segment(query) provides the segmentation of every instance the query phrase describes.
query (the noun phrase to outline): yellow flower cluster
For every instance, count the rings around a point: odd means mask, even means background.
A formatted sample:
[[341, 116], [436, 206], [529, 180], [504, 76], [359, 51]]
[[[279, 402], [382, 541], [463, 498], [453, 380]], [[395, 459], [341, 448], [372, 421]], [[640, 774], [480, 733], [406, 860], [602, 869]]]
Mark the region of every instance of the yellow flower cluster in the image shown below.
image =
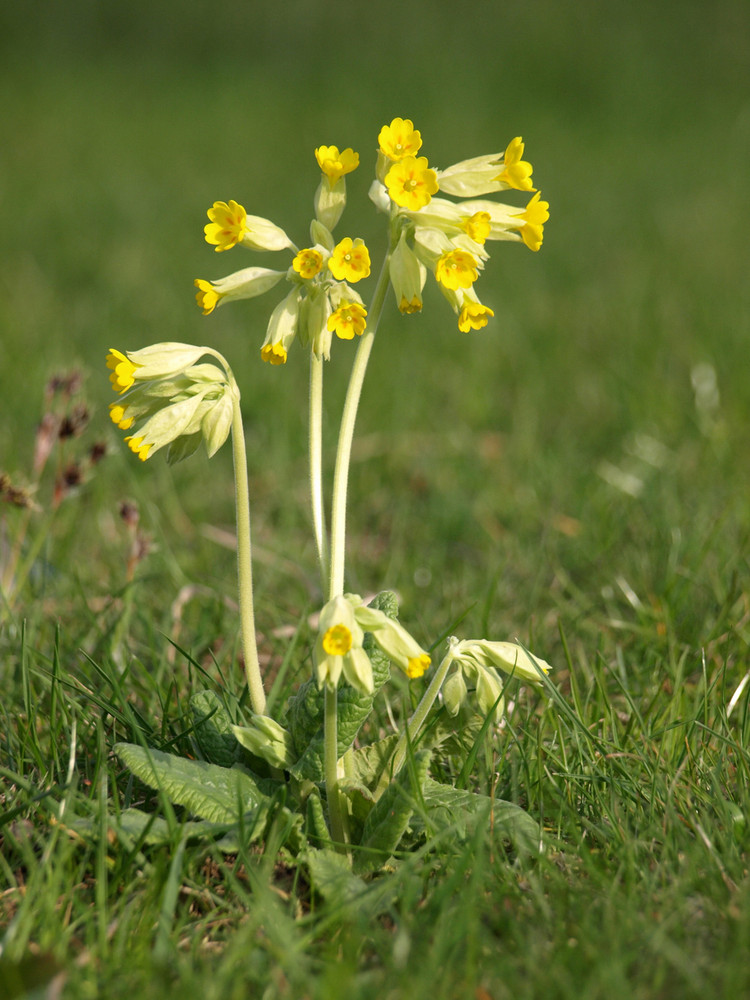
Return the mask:
[[321, 181], [315, 196], [315, 218], [310, 226], [314, 246], [298, 249], [283, 230], [267, 219], [248, 215], [244, 207], [236, 201], [216, 201], [208, 211], [209, 224], [204, 227], [205, 239], [218, 252], [241, 246], [257, 250], [276, 251], [291, 249], [294, 255], [288, 270], [253, 267], [243, 269], [218, 280], [195, 279], [196, 301], [206, 316], [225, 302], [259, 296], [285, 278], [293, 287], [272, 312], [260, 351], [262, 360], [274, 365], [285, 364], [293, 340], [298, 339], [319, 357], [329, 358], [332, 335], [349, 340], [365, 330], [367, 312], [359, 295], [351, 286], [370, 275], [370, 254], [363, 240], [346, 237], [336, 244], [331, 232], [339, 219], [346, 201], [345, 176], [357, 168], [360, 157], [350, 148], [341, 150], [336, 146], [319, 146], [314, 153], [321, 172]]
[[168, 461], [173, 463], [187, 457], [204, 441], [210, 458], [221, 446], [230, 432], [232, 419], [232, 392], [225, 372], [219, 366], [209, 363], [197, 364], [202, 355], [214, 353], [205, 348], [181, 343], [161, 343], [137, 351], [124, 353], [112, 347], [106, 358], [112, 387], [123, 398], [109, 407], [111, 420], [122, 430], [128, 430], [138, 423], [137, 429], [125, 439], [130, 449], [143, 461], [163, 447], [169, 446]]
[[[520, 241], [535, 252], [541, 247], [550, 206], [532, 185], [533, 165], [524, 159], [523, 138], [515, 136], [502, 152], [462, 160], [443, 170], [432, 169], [422, 150], [422, 136], [411, 120], [397, 117], [379, 131], [376, 176], [369, 193], [377, 208], [388, 214], [392, 250], [387, 271], [400, 312], [409, 314], [422, 310], [424, 282], [430, 272], [455, 312], [461, 332], [482, 329], [495, 313], [477, 295], [474, 287], [489, 257], [486, 245], [491, 240]], [[359, 166], [359, 156], [353, 149], [323, 144], [314, 150], [321, 177], [314, 199], [315, 216], [310, 229], [312, 244], [299, 250], [284, 231], [266, 218], [249, 215], [238, 201], [216, 201], [208, 211], [205, 239], [219, 253], [239, 246], [262, 251], [292, 250], [293, 258], [288, 270], [249, 267], [217, 280], [196, 279], [196, 301], [206, 316], [228, 301], [259, 296], [284, 278], [293, 286], [271, 314], [261, 352], [262, 359], [273, 365], [285, 364], [291, 344], [297, 339], [320, 357], [328, 358], [333, 335], [345, 340], [363, 334], [368, 314], [357, 292], [351, 286], [370, 275], [370, 253], [362, 240], [348, 237], [336, 242], [331, 234], [346, 205], [346, 177]], [[497, 202], [483, 196], [509, 190], [533, 193], [525, 208]]]
[[[464, 160], [442, 171], [431, 169], [425, 156], [416, 156], [422, 145], [421, 135], [409, 119], [396, 118], [379, 133], [377, 176], [369, 195], [378, 208], [389, 214], [395, 246], [390, 263], [390, 278], [400, 312], [409, 314], [420, 310], [427, 272], [432, 272], [440, 288], [457, 314], [460, 331], [482, 328], [495, 313], [479, 301], [473, 287], [489, 255], [484, 247], [487, 240], [523, 241], [533, 251], [542, 246], [544, 224], [549, 217], [549, 206], [536, 191], [524, 210], [477, 197], [505, 190], [532, 191], [532, 165], [523, 159], [524, 144], [520, 136], [511, 140], [504, 152]], [[465, 200], [455, 201], [437, 195], [439, 191]]]

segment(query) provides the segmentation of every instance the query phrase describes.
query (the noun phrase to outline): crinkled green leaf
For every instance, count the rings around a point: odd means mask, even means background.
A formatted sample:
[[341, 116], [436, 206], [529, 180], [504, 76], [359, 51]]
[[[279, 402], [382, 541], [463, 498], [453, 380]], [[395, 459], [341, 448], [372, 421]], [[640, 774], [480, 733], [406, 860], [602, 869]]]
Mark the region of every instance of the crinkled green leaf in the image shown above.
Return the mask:
[[114, 750], [122, 762], [145, 784], [164, 793], [172, 803], [185, 807], [192, 814], [214, 823], [235, 823], [242, 815], [249, 829], [254, 825], [261, 825], [267, 813], [270, 800], [268, 794], [272, 789], [267, 782], [261, 782], [237, 767], [227, 768], [205, 762], [191, 760], [133, 744], [121, 743], [115, 745]]
[[201, 751], [209, 762], [229, 768], [241, 758], [241, 749], [231, 727], [233, 721], [216, 692], [209, 690], [203, 690], [194, 695], [189, 703], [194, 725], [194, 734]]
[[393, 880], [381, 879], [369, 884], [352, 872], [344, 855], [325, 849], [309, 848], [304, 855], [314, 889], [331, 905], [340, 907], [344, 910], [354, 910], [359, 918], [373, 918], [388, 908], [398, 896], [399, 888]]
[[[107, 822], [108, 827], [125, 843], [130, 847], [138, 842], [150, 846], [158, 846], [171, 843], [175, 840], [174, 831], [163, 817], [146, 812], [134, 807], [121, 810], [119, 816], [109, 815]], [[227, 823], [212, 823], [204, 820], [181, 824], [179, 828], [180, 835], [188, 839], [198, 839], [204, 837], [213, 837], [226, 832]], [[99, 820], [94, 818], [75, 820], [71, 827], [82, 836], [92, 838], [98, 835], [100, 827]]]
[[413, 816], [411, 826], [415, 833], [437, 832], [451, 828], [460, 839], [472, 832], [479, 821], [486, 821], [487, 829], [511, 842], [516, 851], [526, 854], [537, 854], [540, 849], [541, 833], [538, 823], [524, 810], [515, 804], [502, 800], [493, 800], [486, 796], [438, 782], [428, 777], [423, 786], [423, 798], [426, 816], [419, 810]]
[[[300, 758], [290, 771], [296, 778], [317, 781], [323, 778], [323, 737], [324, 703], [323, 693], [313, 679], [304, 684], [288, 703], [286, 721]], [[372, 695], [363, 694], [347, 684], [340, 684], [337, 691], [338, 719], [337, 750], [339, 758], [348, 750], [371, 711], [375, 695], [390, 677], [390, 661], [375, 643], [370, 633], [366, 633], [363, 642], [373, 668], [374, 691]], [[386, 590], [375, 597], [370, 606], [382, 611], [395, 620], [398, 612], [398, 603], [395, 594]]]
[[394, 733], [376, 742], [354, 750], [350, 758], [351, 769], [349, 773], [350, 778], [373, 789], [392, 756], [399, 739], [399, 733]]
[[308, 797], [306, 806], [308, 835], [311, 844], [315, 846], [323, 846], [331, 843], [330, 835], [326, 821], [323, 807], [319, 792], [315, 787]]
[[430, 751], [421, 751], [414, 755], [413, 763], [407, 762], [366, 817], [359, 849], [354, 856], [354, 871], [359, 874], [379, 869], [397, 847], [410, 822], [414, 809], [416, 799], [426, 781], [431, 755]]

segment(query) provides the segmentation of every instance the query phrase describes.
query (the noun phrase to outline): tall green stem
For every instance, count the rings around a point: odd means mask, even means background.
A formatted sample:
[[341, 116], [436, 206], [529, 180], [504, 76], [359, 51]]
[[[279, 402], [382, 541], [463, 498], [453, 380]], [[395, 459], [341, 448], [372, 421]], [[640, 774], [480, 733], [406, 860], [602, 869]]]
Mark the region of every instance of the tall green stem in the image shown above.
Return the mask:
[[337, 719], [337, 690], [325, 687], [324, 716], [324, 775], [331, 833], [332, 838], [338, 850], [344, 853], [346, 841], [345, 824], [341, 804], [338, 776]]
[[257, 714], [265, 714], [266, 702], [258, 657], [254, 613], [252, 575], [250, 510], [246, 451], [239, 392], [231, 372], [227, 370], [232, 396], [233, 415], [232, 420], [232, 441], [234, 468], [240, 614], [242, 643], [246, 676], [252, 709]]
[[331, 567], [329, 599], [344, 593], [346, 514], [348, 479], [354, 430], [363, 381], [388, 288], [390, 252], [385, 257], [368, 315], [367, 327], [361, 338], [351, 374], [343, 411], [339, 435], [333, 486], [331, 531]]
[[327, 529], [325, 525], [322, 473], [322, 409], [323, 387], [323, 358], [311, 350], [309, 406], [309, 446], [310, 488], [313, 524], [323, 591], [327, 592], [329, 581], [329, 559]]

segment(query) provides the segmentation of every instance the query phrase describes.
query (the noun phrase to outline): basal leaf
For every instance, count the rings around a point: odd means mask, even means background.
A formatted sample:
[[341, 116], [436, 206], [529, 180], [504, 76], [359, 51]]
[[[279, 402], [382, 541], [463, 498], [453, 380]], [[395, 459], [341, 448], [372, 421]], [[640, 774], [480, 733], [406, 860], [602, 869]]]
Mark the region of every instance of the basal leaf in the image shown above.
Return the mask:
[[267, 793], [271, 788], [261, 788], [261, 783], [237, 767], [227, 768], [205, 762], [191, 760], [133, 744], [121, 743], [114, 746], [115, 753], [133, 773], [149, 787], [162, 791], [172, 803], [185, 807], [192, 814], [214, 823], [235, 823], [242, 815], [249, 827], [260, 824], [267, 813], [269, 802]]
[[387, 788], [368, 815], [364, 825], [360, 847], [354, 856], [354, 871], [360, 874], [380, 868], [397, 847], [410, 822], [419, 793], [426, 780], [431, 756], [430, 751], [420, 751], [413, 757], [413, 767], [407, 763]]
[[480, 821], [486, 822], [488, 831], [492, 829], [495, 834], [507, 839], [520, 854], [538, 854], [540, 847], [541, 833], [538, 823], [524, 810], [515, 804], [502, 800], [492, 800], [486, 796], [438, 782], [428, 777], [423, 786], [423, 798], [426, 816], [419, 811], [415, 812], [411, 825], [414, 832], [429, 834], [452, 828], [457, 836], [461, 838], [472, 832]]
[[357, 875], [352, 873], [345, 856], [330, 850], [309, 848], [304, 855], [314, 889], [331, 905], [354, 914], [359, 918], [372, 919], [389, 907], [397, 896], [400, 889], [393, 880], [380, 879], [369, 884]]
[[232, 731], [232, 719], [216, 692], [209, 690], [203, 690], [194, 695], [189, 703], [194, 725], [194, 734], [201, 751], [209, 762], [229, 768], [241, 758], [241, 749]]

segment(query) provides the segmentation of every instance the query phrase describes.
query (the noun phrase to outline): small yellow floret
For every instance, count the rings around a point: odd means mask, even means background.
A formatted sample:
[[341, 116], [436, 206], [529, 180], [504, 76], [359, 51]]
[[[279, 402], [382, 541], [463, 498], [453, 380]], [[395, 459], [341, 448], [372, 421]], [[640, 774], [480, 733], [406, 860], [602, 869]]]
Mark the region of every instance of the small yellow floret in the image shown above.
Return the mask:
[[321, 253], [314, 249], [310, 248], [299, 251], [294, 258], [292, 264], [294, 270], [305, 280], [309, 280], [319, 273], [323, 266], [323, 257]]
[[487, 325], [489, 318], [494, 316], [493, 310], [488, 307], [476, 302], [466, 302], [462, 308], [459, 316], [458, 327], [461, 332], [468, 332], [473, 329], [478, 330]]
[[110, 379], [113, 389], [120, 393], [127, 391], [134, 383], [134, 374], [138, 366], [132, 362], [122, 353], [115, 349], [110, 349], [106, 362], [107, 366], [112, 372]]
[[241, 242], [246, 231], [246, 212], [243, 206], [231, 199], [228, 203], [220, 201], [214, 203], [207, 213], [210, 223], [204, 227], [205, 239], [207, 243], [215, 246], [216, 252], [228, 250]]
[[321, 170], [328, 178], [331, 188], [343, 176], [355, 170], [359, 164], [359, 155], [351, 148], [347, 148], [339, 152], [338, 146], [320, 146], [315, 151], [315, 155]]
[[337, 655], [342, 656], [349, 652], [352, 646], [353, 640], [351, 631], [344, 624], [337, 624], [329, 628], [322, 637], [322, 645], [324, 650], [327, 655]]
[[531, 178], [533, 168], [530, 162], [522, 160], [524, 149], [524, 144], [521, 137], [515, 137], [507, 146], [504, 156], [504, 169], [495, 180], [504, 183], [515, 190], [534, 191]]
[[456, 249], [443, 253], [436, 263], [435, 278], [446, 288], [454, 291], [460, 288], [469, 288], [478, 277], [477, 260], [467, 251]]
[[327, 319], [327, 328], [329, 332], [335, 332], [340, 339], [352, 340], [355, 335], [361, 336], [365, 329], [367, 310], [359, 303], [344, 303]]
[[354, 283], [370, 275], [370, 258], [368, 249], [361, 239], [353, 240], [347, 236], [335, 248], [331, 257], [328, 262], [328, 267], [336, 280]]
[[481, 245], [484, 244], [491, 231], [491, 221], [489, 212], [478, 212], [465, 220], [462, 228], [472, 240]]
[[415, 156], [422, 144], [420, 132], [414, 128], [411, 120], [398, 117], [393, 119], [389, 126], [384, 126], [379, 133], [379, 147], [381, 152], [391, 160], [398, 161], [407, 156]]
[[132, 425], [135, 419], [126, 417], [126, 408], [119, 404], [112, 403], [109, 407], [110, 418], [119, 428], [124, 430], [129, 429]]
[[537, 192], [528, 203], [524, 212], [520, 214], [519, 218], [523, 219], [525, 224], [520, 229], [520, 234], [525, 244], [533, 251], [538, 251], [542, 245], [544, 224], [549, 218], [549, 203], [540, 199], [540, 192]]
[[124, 439], [131, 451], [135, 453], [141, 461], [146, 461], [152, 444], [142, 444], [143, 440], [143, 437], [135, 438], [131, 437], [127, 437]]
[[399, 306], [400, 313], [410, 315], [421, 311], [422, 307], [422, 301], [415, 295], [410, 302], [405, 296], [402, 296]]
[[214, 309], [218, 303], [221, 297], [214, 287], [209, 281], [202, 279], [195, 279], [194, 284], [198, 289], [195, 297], [198, 305], [202, 310], [204, 315], [209, 315]]
[[389, 196], [394, 203], [410, 211], [417, 211], [427, 205], [439, 188], [436, 172], [428, 168], [428, 161], [426, 157], [407, 156], [392, 165], [385, 177], [385, 184], [388, 190]]
[[423, 654], [409, 659], [406, 672], [408, 677], [412, 679], [418, 678], [422, 676], [430, 666], [431, 660], [429, 654]]
[[275, 365], [281, 365], [286, 363], [287, 359], [287, 351], [280, 342], [275, 344], [267, 344], [261, 348], [261, 357], [263, 361]]

